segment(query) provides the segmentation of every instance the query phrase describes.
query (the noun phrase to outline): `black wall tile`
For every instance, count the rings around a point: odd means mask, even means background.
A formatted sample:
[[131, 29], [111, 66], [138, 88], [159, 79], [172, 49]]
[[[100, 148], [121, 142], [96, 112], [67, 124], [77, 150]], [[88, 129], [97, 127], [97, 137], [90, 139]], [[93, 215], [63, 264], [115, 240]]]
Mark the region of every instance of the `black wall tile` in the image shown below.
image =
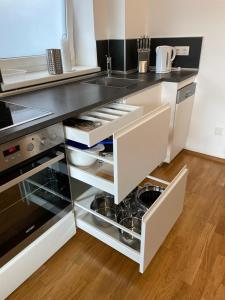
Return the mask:
[[[127, 71], [132, 70], [137, 68], [138, 61], [137, 48], [137, 43], [136, 39], [119, 40], [113, 39], [115, 40], [102, 40], [96, 41], [97, 48], [97, 52], [98, 64], [104, 72], [106, 69], [106, 55], [110, 55], [112, 58], [112, 69], [119, 71]], [[151, 50], [150, 65], [155, 67], [156, 61], [156, 55], [155, 51], [156, 47], [161, 45], [178, 46], [190, 46], [190, 52], [189, 56], [177, 56], [174, 61], [173, 64], [174, 67], [192, 68], [199, 68], [200, 59], [202, 43], [202, 37], [187, 37], [177, 38], [170, 37], [166, 38], [151, 38]], [[126, 45], [126, 57], [124, 57], [124, 48]], [[124, 62], [126, 63], [125, 68], [124, 67]]]
[[194, 68], [199, 68], [200, 59], [202, 44], [202, 37], [187, 37], [177, 38], [170, 37], [166, 38], [152, 38], [151, 41], [151, 50], [150, 65], [155, 67], [156, 63], [156, 55], [155, 51], [156, 47], [163, 45], [174, 46], [190, 46], [190, 51], [189, 56], [176, 56], [176, 57], [173, 63], [173, 67]]
[[138, 62], [137, 45], [137, 39], [127, 39], [126, 42], [126, 71], [133, 70], [133, 69], [137, 69]]
[[98, 66], [100, 66], [103, 72], [107, 69], [106, 60], [106, 55], [110, 55], [112, 59], [112, 70], [123, 71], [124, 71], [124, 40], [120, 40], [114, 39], [116, 40], [100, 40], [96, 41], [97, 48], [97, 52]]
[[108, 45], [109, 41], [107, 40], [98, 40], [97, 42], [96, 40], [97, 54], [98, 66], [101, 67], [101, 70], [104, 71], [107, 69], [106, 62], [106, 55], [108, 55]]
[[120, 40], [114, 39], [116, 40], [109, 40], [109, 53], [112, 59], [112, 69], [115, 70], [120, 71], [124, 71], [124, 40]]

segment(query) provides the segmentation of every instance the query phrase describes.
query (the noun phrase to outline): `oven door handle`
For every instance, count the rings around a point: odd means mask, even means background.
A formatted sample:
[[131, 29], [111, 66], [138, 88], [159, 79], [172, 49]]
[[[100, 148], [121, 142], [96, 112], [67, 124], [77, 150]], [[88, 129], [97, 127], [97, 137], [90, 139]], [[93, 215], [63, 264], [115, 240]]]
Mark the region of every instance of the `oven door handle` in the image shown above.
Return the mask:
[[60, 152], [57, 152], [56, 156], [52, 159], [29, 171], [23, 174], [0, 186], [0, 193], [1, 193], [15, 185], [18, 184], [23, 181], [32, 176], [45, 169], [51, 165], [64, 159], [65, 158], [65, 154]]

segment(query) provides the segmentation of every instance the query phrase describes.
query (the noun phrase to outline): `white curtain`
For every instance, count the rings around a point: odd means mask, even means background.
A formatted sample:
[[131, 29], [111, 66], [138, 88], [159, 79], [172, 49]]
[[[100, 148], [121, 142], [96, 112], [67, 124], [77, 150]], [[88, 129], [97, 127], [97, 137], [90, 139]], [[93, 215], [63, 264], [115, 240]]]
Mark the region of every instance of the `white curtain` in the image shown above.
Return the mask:
[[97, 55], [96, 44], [94, 24], [94, 15], [93, 0], [73, 0], [74, 26], [73, 31], [74, 29], [74, 39], [75, 57], [75, 61], [76, 65], [90, 66], [97, 67]]

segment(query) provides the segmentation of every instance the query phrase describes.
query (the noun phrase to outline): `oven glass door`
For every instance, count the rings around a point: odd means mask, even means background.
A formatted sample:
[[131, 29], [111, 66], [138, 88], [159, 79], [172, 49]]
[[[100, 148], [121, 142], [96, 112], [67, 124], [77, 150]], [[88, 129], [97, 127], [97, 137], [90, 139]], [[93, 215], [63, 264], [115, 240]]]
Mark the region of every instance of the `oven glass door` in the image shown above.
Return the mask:
[[65, 157], [64, 153], [55, 149], [25, 165], [19, 167], [7, 173], [0, 175], [0, 267], [3, 265], [63, 217], [72, 209], [69, 182]]

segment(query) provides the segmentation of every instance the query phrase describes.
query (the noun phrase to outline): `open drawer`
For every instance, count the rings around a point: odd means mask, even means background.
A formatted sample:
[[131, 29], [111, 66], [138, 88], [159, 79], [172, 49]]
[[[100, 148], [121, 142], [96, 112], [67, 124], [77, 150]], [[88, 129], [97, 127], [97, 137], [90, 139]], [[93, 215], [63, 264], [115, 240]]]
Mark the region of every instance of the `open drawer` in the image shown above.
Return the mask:
[[[76, 221], [77, 227], [85, 231], [128, 257], [138, 263], [140, 272], [143, 273], [162, 244], [183, 210], [185, 191], [188, 172], [187, 168], [184, 167], [175, 178], [172, 182], [168, 183], [157, 178], [149, 177], [159, 184], [166, 186], [165, 190], [144, 215], [141, 220], [141, 230], [140, 234], [134, 232], [119, 224], [115, 221], [113, 221], [91, 209], [91, 204], [94, 199], [96, 194], [102, 192], [94, 188], [86, 185], [81, 194], [77, 198], [73, 193], [73, 198], [75, 202]], [[122, 230], [133, 236], [139, 241], [140, 247], [134, 249], [122, 241], [119, 232]], [[109, 223], [109, 227], [104, 227], [94, 222], [93, 216], [97, 217], [105, 222]], [[77, 189], [77, 183], [72, 181], [72, 191]]]
[[[85, 169], [71, 165], [69, 166], [70, 172], [70, 176], [100, 189], [113, 195], [116, 204], [120, 203], [141, 181], [159, 165], [162, 163], [165, 158], [167, 149], [170, 117], [170, 109], [169, 105], [163, 105], [146, 114], [137, 120], [119, 130], [113, 134], [113, 157], [111, 160], [106, 158], [98, 158], [104, 162]], [[74, 149], [75, 152], [80, 150]]]
[[79, 119], [94, 122], [99, 122], [100, 126], [89, 130], [82, 130], [78, 128], [71, 126], [65, 125], [64, 127], [65, 135], [66, 139], [81, 143], [86, 145], [90, 147], [107, 138], [124, 126], [135, 120], [140, 117], [143, 113], [143, 107], [119, 103], [110, 103], [105, 105], [84, 113], [79, 116]]

